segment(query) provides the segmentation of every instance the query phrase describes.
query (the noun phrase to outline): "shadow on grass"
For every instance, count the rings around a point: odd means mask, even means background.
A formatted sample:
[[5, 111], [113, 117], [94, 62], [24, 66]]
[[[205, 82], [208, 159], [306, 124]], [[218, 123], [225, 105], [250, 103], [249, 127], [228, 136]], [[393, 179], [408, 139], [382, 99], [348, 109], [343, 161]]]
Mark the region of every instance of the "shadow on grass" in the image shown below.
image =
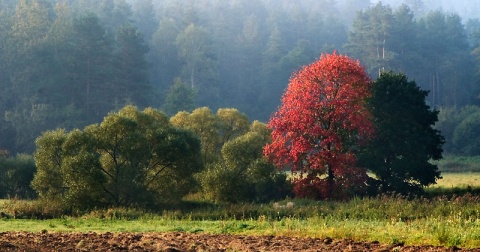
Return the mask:
[[463, 196], [468, 194], [471, 195], [480, 196], [480, 187], [464, 186], [456, 186], [452, 187], [434, 187], [425, 189], [424, 196], [431, 199], [431, 198], [440, 197], [445, 197], [450, 198], [458, 196]]

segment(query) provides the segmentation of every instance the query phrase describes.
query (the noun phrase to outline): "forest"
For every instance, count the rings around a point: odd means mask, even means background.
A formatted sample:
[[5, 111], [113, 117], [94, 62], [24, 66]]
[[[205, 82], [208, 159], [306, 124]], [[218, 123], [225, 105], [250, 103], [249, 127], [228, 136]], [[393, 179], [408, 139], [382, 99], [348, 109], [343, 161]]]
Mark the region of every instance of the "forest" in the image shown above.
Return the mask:
[[35, 149], [35, 139], [45, 131], [60, 128], [70, 130], [101, 122], [108, 112], [117, 111], [129, 103], [140, 108], [156, 107], [171, 117], [181, 110], [190, 112], [199, 107], [208, 107], [216, 112], [219, 108], [236, 108], [251, 119], [266, 122], [280, 104], [280, 99], [292, 74], [302, 66], [316, 59], [323, 53], [339, 52], [360, 60], [372, 78], [378, 77], [381, 72], [391, 70], [404, 73], [423, 89], [429, 91], [427, 101], [430, 107], [440, 111], [437, 127], [447, 139], [444, 149], [447, 154], [478, 155], [480, 151], [475, 144], [480, 137], [477, 132], [480, 114], [479, 104], [480, 22], [471, 11], [464, 16], [443, 10], [456, 10], [439, 4], [449, 1], [409, 0], [402, 4], [393, 1], [309, 0], [293, 1], [261, 0], [257, 1], [241, 0], [222, 1], [216, 0], [188, 1], [160, 0], [0, 0], [0, 147], [2, 154], [33, 153]]

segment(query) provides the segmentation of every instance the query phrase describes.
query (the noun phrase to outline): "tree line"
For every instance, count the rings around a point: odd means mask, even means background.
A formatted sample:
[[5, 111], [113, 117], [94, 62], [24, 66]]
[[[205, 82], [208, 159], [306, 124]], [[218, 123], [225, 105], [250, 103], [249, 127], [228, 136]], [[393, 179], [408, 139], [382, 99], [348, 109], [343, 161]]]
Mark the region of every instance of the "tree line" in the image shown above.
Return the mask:
[[302, 65], [312, 62], [322, 53], [336, 50], [358, 59], [365, 65], [370, 76], [377, 77], [379, 72], [391, 70], [404, 72], [423, 89], [429, 91], [427, 101], [430, 106], [440, 110], [440, 122], [438, 128], [447, 131], [445, 149], [448, 153], [465, 154], [479, 153], [462, 148], [462, 139], [471, 139], [464, 128], [471, 124], [464, 122], [470, 115], [465, 106], [478, 106], [478, 78], [480, 20], [462, 20], [460, 16], [439, 11], [419, 11], [419, 1], [412, 1], [394, 8], [380, 3], [371, 6], [369, 0], [357, 1], [306, 0], [298, 1], [221, 1], [207, 0], [203, 1], [141, 0], [127, 2], [123, 0], [79, 1], [55, 0], [0, 0], [0, 89], [0, 148], [15, 153], [33, 153], [35, 148], [34, 139], [44, 131], [57, 128], [73, 129], [100, 122], [109, 111], [117, 110], [130, 103], [142, 108], [150, 106], [160, 109], [170, 116], [182, 110], [191, 112], [194, 108], [206, 106], [215, 110], [224, 107], [235, 107], [252, 118], [266, 122], [280, 103], [280, 99], [292, 73]]
[[34, 157], [37, 168], [31, 184], [41, 200], [55, 203], [68, 209], [90, 209], [98, 207], [135, 207], [151, 208], [179, 203], [186, 194], [200, 193], [207, 199], [219, 202], [242, 202], [249, 201], [262, 202], [286, 197], [289, 193], [286, 175], [278, 171], [262, 154], [263, 146], [271, 139], [266, 125], [257, 121], [250, 123], [246, 115], [235, 109], [219, 109], [216, 114], [206, 107], [196, 109], [191, 113], [181, 112], [170, 118], [156, 109], [147, 108], [142, 111], [132, 106], [126, 106], [119, 111], [110, 113], [101, 123], [87, 126], [82, 130], [77, 129], [69, 132], [60, 129], [44, 132], [36, 141], [37, 148]]
[[[354, 196], [369, 196], [381, 193], [421, 193], [424, 187], [433, 184], [441, 177], [437, 167], [428, 161], [442, 158], [443, 137], [433, 126], [437, 120], [438, 111], [431, 110], [426, 103], [427, 92], [422, 90], [404, 75], [386, 71], [373, 82], [358, 61], [336, 53], [322, 55], [322, 57], [294, 74], [282, 99], [282, 105], [267, 125], [258, 121], [250, 122], [247, 116], [236, 109], [224, 108], [214, 113], [207, 107], [197, 108], [190, 112], [182, 111], [171, 117], [153, 108], [139, 109], [129, 105], [116, 112], [111, 112], [100, 123], [69, 131], [62, 129], [47, 131], [37, 138], [34, 156], [36, 171], [31, 169], [32, 159], [21, 155], [14, 158], [0, 158], [0, 172], [12, 182], [2, 184], [0, 194], [4, 197], [15, 191], [18, 197], [39, 197], [40, 202], [49, 202], [64, 209], [77, 210], [114, 207], [128, 207], [155, 208], [179, 204], [187, 194], [217, 202], [266, 202], [291, 196], [318, 199], [347, 199]], [[288, 177], [285, 170], [292, 171]], [[27, 184], [31, 181], [31, 190]]]

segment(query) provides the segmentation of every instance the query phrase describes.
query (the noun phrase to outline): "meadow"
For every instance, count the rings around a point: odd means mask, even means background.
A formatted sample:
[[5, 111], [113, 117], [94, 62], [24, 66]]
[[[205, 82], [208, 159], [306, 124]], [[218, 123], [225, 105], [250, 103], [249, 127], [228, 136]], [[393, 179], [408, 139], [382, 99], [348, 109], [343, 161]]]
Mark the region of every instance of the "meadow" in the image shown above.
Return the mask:
[[177, 232], [217, 234], [264, 235], [343, 239], [350, 239], [358, 241], [376, 241], [387, 244], [454, 246], [468, 248], [480, 248], [480, 173], [445, 173], [437, 185], [427, 188], [425, 196], [411, 197], [396, 195], [385, 195], [369, 198], [355, 198], [345, 202], [319, 201], [292, 199], [264, 204], [217, 204], [205, 202], [190, 202], [178, 208], [165, 209], [160, 212], [150, 212], [142, 210], [121, 208], [91, 211], [87, 213], [77, 213], [75, 217], [51, 214], [56, 218], [42, 217], [34, 214], [39, 211], [53, 211], [51, 207], [30, 201], [14, 200], [0, 200], [0, 232], [17, 231], [40, 232], [46, 230], [50, 232]]
[[410, 199], [399, 196], [386, 196], [368, 199], [354, 199], [347, 202], [316, 202], [301, 200], [287, 201], [262, 206], [246, 204], [231, 206], [219, 206], [215, 208], [199, 210], [192, 212], [166, 211], [160, 214], [152, 214], [130, 209], [113, 209], [95, 212], [78, 217], [65, 217], [43, 220], [3, 218], [0, 222], [0, 232], [11, 231], [20, 231], [39, 232], [43, 230], [54, 231], [101, 232], [178, 232], [220, 234], [264, 235], [344, 239], [344, 238], [362, 241], [377, 241], [388, 244], [423, 245], [428, 244], [432, 245], [455, 246], [472, 248], [480, 246], [480, 197], [467, 195], [450, 199], [444, 198], [428, 199], [424, 198]]

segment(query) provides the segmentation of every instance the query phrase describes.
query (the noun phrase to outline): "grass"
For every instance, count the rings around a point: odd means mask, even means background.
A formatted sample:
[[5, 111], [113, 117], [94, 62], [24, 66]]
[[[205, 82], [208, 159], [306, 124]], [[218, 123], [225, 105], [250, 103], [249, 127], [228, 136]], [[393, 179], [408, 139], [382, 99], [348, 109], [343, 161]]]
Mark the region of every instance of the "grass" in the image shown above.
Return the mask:
[[468, 193], [473, 194], [480, 195], [480, 173], [467, 172], [469, 173], [442, 173], [443, 178], [437, 181], [437, 184], [428, 187], [425, 191], [427, 195], [433, 196], [437, 196], [446, 195], [451, 197], [455, 195], [464, 195]]
[[432, 186], [433, 187], [453, 188], [454, 187], [468, 187], [466, 186], [475, 187], [480, 187], [480, 173], [476, 173], [470, 172], [468, 173], [442, 173], [443, 178], [437, 181], [437, 184]]
[[[28, 211], [49, 210], [46, 206], [33, 201], [7, 200], [0, 201], [0, 232], [11, 231], [21, 231], [38, 232], [45, 230], [52, 232], [177, 232], [221, 234], [266, 235], [275, 235], [305, 237], [332, 238], [347, 238], [362, 241], [376, 241], [389, 244], [455, 246], [469, 248], [480, 248], [480, 194], [472, 194], [464, 190], [462, 194], [445, 194], [446, 196], [408, 198], [397, 195], [384, 195], [372, 198], [355, 198], [346, 202], [314, 201], [297, 199], [265, 204], [244, 204], [228, 205], [191, 202], [181, 209], [164, 210], [156, 213], [146, 212], [142, 210], [121, 208], [101, 210], [80, 214], [76, 217], [58, 216], [53, 219], [29, 219]], [[466, 174], [446, 173], [440, 183], [426, 190], [442, 190], [451, 192], [453, 188], [470, 187], [472, 192], [480, 187], [480, 174], [470, 173]]]
[[0, 220], [0, 232], [16, 230], [39, 232], [44, 229], [50, 232], [87, 232], [92, 231], [105, 232], [183, 232], [196, 233], [200, 232], [216, 234], [269, 235], [274, 235], [304, 237], [317, 237], [346, 238], [361, 241], [377, 241], [388, 244], [401, 243], [408, 245], [420, 245], [424, 244], [467, 247], [471, 248], [480, 247], [480, 221], [452, 216], [445, 218], [428, 218], [406, 222], [398, 219], [384, 220], [340, 219], [319, 216], [306, 218], [286, 217], [279, 220], [260, 217], [256, 219], [237, 220], [197, 221], [181, 219], [144, 218], [137, 220], [107, 220], [97, 219], [67, 218], [48, 220]]
[[437, 165], [442, 173], [480, 173], [480, 156], [457, 156], [447, 155], [438, 161], [432, 162]]
[[408, 245], [432, 245], [455, 246], [470, 248], [480, 247], [480, 197], [471, 195], [459, 196], [453, 198], [441, 197], [432, 199], [422, 198], [410, 199], [395, 195], [386, 195], [373, 198], [356, 198], [346, 202], [341, 202], [298, 200], [289, 200], [262, 205], [247, 204], [231, 205], [218, 205], [186, 212], [176, 210], [166, 211], [156, 214], [147, 213], [132, 209], [109, 209], [102, 213], [94, 212], [77, 217], [65, 217], [43, 220], [4, 218], [0, 220], [0, 232], [11, 231], [20, 231], [39, 232], [43, 230], [58, 232], [173, 232], [173, 231], [195, 233], [201, 232], [215, 234], [272, 235], [326, 238], [346, 238], [365, 241], [377, 241], [388, 244], [401, 243]]

